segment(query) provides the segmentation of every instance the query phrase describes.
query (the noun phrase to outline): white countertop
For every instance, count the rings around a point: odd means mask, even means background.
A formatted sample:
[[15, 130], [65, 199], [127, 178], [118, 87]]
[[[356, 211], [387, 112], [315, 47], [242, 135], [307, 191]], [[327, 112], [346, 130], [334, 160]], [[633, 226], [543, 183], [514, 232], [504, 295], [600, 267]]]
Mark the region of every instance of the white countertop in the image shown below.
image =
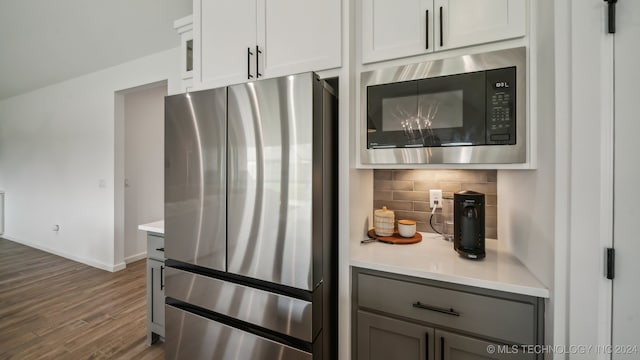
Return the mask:
[[153, 222], [145, 224], [138, 225], [138, 229], [141, 230], [155, 233], [164, 234], [164, 220], [160, 220], [160, 221]]
[[352, 241], [350, 247], [350, 266], [358, 267], [417, 277], [526, 295], [548, 298], [550, 293], [515, 256], [499, 248], [498, 241], [490, 239], [485, 240], [485, 247], [486, 257], [481, 260], [471, 260], [460, 257], [453, 249], [453, 243], [443, 240], [440, 235], [428, 233], [421, 233], [424, 239], [419, 243], [407, 245], [397, 245], [380, 242], [373, 242], [362, 244], [358, 241]]

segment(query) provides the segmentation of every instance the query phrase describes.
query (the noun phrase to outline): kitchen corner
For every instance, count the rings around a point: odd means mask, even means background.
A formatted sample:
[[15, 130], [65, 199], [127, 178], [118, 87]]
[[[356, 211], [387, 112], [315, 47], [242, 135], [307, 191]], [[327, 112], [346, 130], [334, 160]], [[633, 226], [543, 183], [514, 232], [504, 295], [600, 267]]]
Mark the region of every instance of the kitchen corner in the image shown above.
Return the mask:
[[[352, 334], [352, 356], [367, 359], [403, 358], [458, 358], [455, 354], [466, 354], [465, 358], [483, 359], [495, 349], [510, 343], [515, 347], [544, 343], [544, 328], [545, 300], [549, 298], [549, 290], [513, 255], [501, 246], [502, 242], [492, 239], [485, 239], [486, 257], [480, 260], [466, 259], [454, 251], [453, 243], [445, 240], [439, 234], [421, 233], [423, 240], [416, 244], [400, 245], [378, 242], [364, 242], [360, 239], [352, 239], [349, 245], [352, 294], [351, 312], [355, 330]], [[518, 354], [518, 359], [541, 359], [535, 354]]]
[[424, 239], [419, 243], [407, 245], [396, 245], [380, 242], [375, 242], [362, 244], [359, 239], [350, 241], [350, 266], [439, 281], [462, 285], [544, 298], [549, 298], [549, 290], [514, 256], [501, 246], [502, 242], [492, 239], [486, 239], [486, 258], [479, 260], [469, 260], [461, 257], [453, 250], [453, 243], [443, 240], [441, 235], [430, 233], [421, 233]]

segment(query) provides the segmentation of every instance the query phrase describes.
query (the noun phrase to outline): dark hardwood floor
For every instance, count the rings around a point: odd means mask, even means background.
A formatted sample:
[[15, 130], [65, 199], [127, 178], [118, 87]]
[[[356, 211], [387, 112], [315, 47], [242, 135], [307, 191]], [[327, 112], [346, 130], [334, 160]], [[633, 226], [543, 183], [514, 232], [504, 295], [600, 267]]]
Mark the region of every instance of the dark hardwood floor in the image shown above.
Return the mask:
[[125, 270], [114, 273], [101, 270], [0, 238], [0, 359], [164, 359], [164, 352], [162, 342], [151, 346], [146, 345], [146, 261], [142, 260], [129, 264]]

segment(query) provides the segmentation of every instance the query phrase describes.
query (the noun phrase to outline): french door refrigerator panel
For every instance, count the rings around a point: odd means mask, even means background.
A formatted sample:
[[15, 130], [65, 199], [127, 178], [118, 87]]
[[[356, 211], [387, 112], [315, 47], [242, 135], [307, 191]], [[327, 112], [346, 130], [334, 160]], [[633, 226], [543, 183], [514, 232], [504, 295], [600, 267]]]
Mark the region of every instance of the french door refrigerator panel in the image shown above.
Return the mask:
[[337, 352], [337, 290], [335, 256], [333, 243], [337, 237], [337, 177], [335, 166], [337, 159], [334, 129], [337, 100], [327, 84], [311, 73], [275, 78], [218, 89], [166, 97], [165, 159], [166, 313], [166, 359], [222, 359], [233, 358], [269, 359], [282, 357], [289, 359], [335, 359]]
[[[321, 280], [321, 274], [313, 274], [313, 233], [312, 220], [314, 209], [322, 204], [312, 204], [314, 165], [313, 146], [314, 86], [318, 86], [312, 73], [296, 75], [228, 87], [228, 197], [227, 210], [228, 272], [305, 290], [315, 289], [314, 276]], [[316, 256], [321, 256], [321, 251], [316, 251]]]
[[226, 88], [210, 90], [165, 97], [165, 245], [167, 258], [224, 272], [226, 264]]

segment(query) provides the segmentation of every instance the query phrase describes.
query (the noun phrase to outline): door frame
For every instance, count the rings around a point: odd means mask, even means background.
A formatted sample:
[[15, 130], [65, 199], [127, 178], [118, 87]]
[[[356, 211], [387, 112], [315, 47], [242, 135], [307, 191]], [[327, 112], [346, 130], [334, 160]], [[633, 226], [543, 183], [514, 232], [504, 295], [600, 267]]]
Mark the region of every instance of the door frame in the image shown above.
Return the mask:
[[125, 183], [125, 95], [134, 92], [147, 90], [163, 86], [169, 88], [168, 79], [164, 79], [144, 84], [121, 90], [114, 91], [114, 182], [114, 271], [118, 271], [126, 268], [124, 253], [125, 245]]

